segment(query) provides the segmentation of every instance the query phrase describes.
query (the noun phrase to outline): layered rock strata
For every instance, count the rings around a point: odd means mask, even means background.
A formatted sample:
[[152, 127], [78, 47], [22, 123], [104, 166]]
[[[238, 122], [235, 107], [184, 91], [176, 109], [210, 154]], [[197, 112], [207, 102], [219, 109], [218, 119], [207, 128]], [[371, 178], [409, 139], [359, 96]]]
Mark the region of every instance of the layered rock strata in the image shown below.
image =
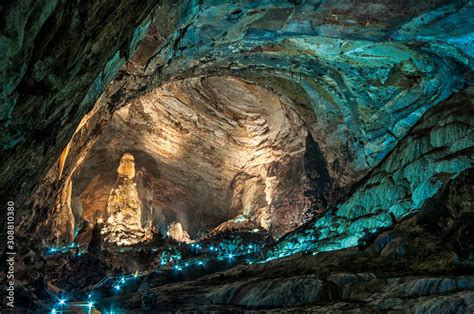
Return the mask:
[[[174, 221], [181, 224], [193, 238], [208, 231], [223, 222], [241, 215], [254, 224], [268, 230], [279, 236], [302, 223], [303, 213], [311, 207], [310, 197], [303, 194], [309, 189], [309, 165], [312, 161], [305, 157], [308, 132], [304, 126], [304, 122], [290, 101], [262, 87], [231, 77], [209, 77], [188, 79], [167, 84], [139, 98], [134, 102], [117, 111], [74, 176], [75, 188], [74, 197], [81, 198], [83, 219], [104, 214], [108, 191], [114, 185], [110, 160], [117, 160], [123, 151], [129, 151], [134, 154], [137, 167], [137, 187], [142, 206], [142, 223], [153, 222], [162, 233], [166, 233], [168, 225]], [[319, 152], [320, 163], [318, 168], [327, 169], [323, 154]], [[312, 169], [312, 176], [320, 170]], [[326, 184], [331, 178], [325, 176]]]
[[285, 237], [275, 247], [269, 256], [273, 257], [287, 255], [303, 251], [314, 251], [318, 252], [339, 249], [357, 245], [360, 239], [366, 235], [392, 225], [398, 220], [419, 210], [440, 190], [449, 179], [455, 178], [458, 174], [474, 166], [474, 110], [473, 101], [474, 91], [471, 86], [461, 93], [452, 97], [439, 106], [430, 110], [381, 164], [377, 167], [363, 180], [354, 187], [352, 193], [344, 200], [331, 209]]
[[[347, 188], [361, 178], [393, 149], [424, 112], [459, 90], [472, 68], [472, 50], [469, 44], [472, 33], [472, 7], [467, 0], [410, 3], [381, 1], [358, 4], [349, 1], [332, 1], [278, 2], [268, 1], [235, 3], [230, 5], [203, 1], [176, 4], [164, 1], [152, 22], [136, 27], [130, 47], [137, 48], [138, 38], [145, 37], [143, 46], [111, 83], [98, 103], [98, 121], [104, 121], [114, 111], [140, 95], [170, 80], [213, 75], [231, 75], [260, 84], [290, 98], [302, 116], [306, 117], [309, 131], [325, 157], [329, 174], [336, 189]], [[74, 123], [65, 123], [70, 102], [50, 103], [41, 99], [34, 102], [44, 104], [46, 115], [42, 115], [48, 126], [57, 118], [53, 128], [59, 132], [46, 143], [41, 139], [35, 140], [51, 150], [52, 154], [34, 154], [39, 146], [29, 137], [18, 143], [7, 131], [5, 139], [11, 149], [4, 151], [5, 182], [25, 181], [20, 187], [1, 183], [3, 190], [21, 204], [59, 158], [79, 119], [91, 106], [72, 112]], [[108, 45], [101, 45], [100, 55], [107, 52], [113, 57], [92, 90], [90, 102], [98, 96], [113, 73], [135, 49], [121, 48], [119, 54]], [[88, 151], [87, 142], [96, 140], [102, 128], [99, 124], [92, 127], [87, 138], [79, 139], [69, 147], [79, 152], [65, 161], [63, 177], [69, 177], [78, 157]], [[51, 203], [65, 184], [66, 180], [41, 189], [41, 203]], [[23, 136], [24, 124], [15, 108], [8, 123], [15, 126], [19, 137]], [[117, 10], [127, 13], [122, 21], [119, 14], [111, 19], [107, 26], [119, 24], [137, 12], [118, 5]], [[32, 63], [34, 71], [52, 72], [50, 66], [63, 63]], [[25, 19], [20, 10], [6, 10], [8, 19]], [[92, 84], [93, 77], [81, 75], [81, 80], [76, 80], [74, 70], [68, 77], [84, 84]], [[63, 5], [58, 5], [56, 11], [66, 17], [76, 12], [73, 5], [68, 12]], [[63, 36], [58, 36], [47, 44], [68, 47]], [[36, 178], [26, 178], [27, 169], [42, 169]], [[93, 14], [88, 14], [88, 20], [93, 29], [99, 25]], [[40, 220], [47, 216], [48, 207], [38, 209]], [[43, 88], [55, 96], [62, 88]], [[323, 211], [326, 200], [314, 200]], [[81, 87], [68, 83], [72, 94]], [[34, 80], [53, 76], [34, 74]], [[79, 13], [94, 9], [92, 4], [83, 8]], [[14, 31], [10, 38], [21, 38], [20, 32]], [[10, 25], [31, 26], [36, 24], [4, 23]], [[275, 232], [280, 235], [290, 229], [286, 227]], [[45, 57], [50, 49], [43, 49], [39, 55]], [[54, 108], [64, 110], [59, 119]], [[105, 35], [109, 30], [102, 26], [100, 34]], [[14, 151], [26, 158], [13, 158]], [[27, 215], [31, 206], [21, 206]], [[63, 18], [58, 23], [78, 20]], [[66, 99], [83, 99], [68, 94]], [[20, 96], [30, 89], [18, 89]], [[23, 4], [24, 10], [31, 9], [32, 5]], [[18, 51], [29, 51], [24, 44]], [[101, 194], [103, 205], [108, 197]], [[28, 130], [25, 134], [42, 133]], [[28, 222], [27, 227], [33, 229], [34, 224]], [[30, 220], [35, 220], [37, 208]], [[118, 27], [113, 32], [128, 28]], [[115, 45], [116, 41], [103, 41]]]

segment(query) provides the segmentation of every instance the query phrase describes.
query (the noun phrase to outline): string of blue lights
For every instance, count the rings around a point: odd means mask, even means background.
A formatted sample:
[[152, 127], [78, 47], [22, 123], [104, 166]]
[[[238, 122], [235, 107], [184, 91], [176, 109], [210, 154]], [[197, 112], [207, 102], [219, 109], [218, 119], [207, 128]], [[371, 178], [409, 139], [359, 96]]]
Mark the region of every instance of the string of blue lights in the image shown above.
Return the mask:
[[[177, 250], [163, 250], [161, 255], [160, 266], [154, 269], [140, 272], [108, 275], [103, 278], [91, 288], [86, 301], [71, 301], [64, 295], [58, 296], [56, 301], [52, 307], [51, 313], [62, 313], [71, 303], [76, 307], [83, 307], [87, 313], [91, 311], [98, 300], [97, 297], [101, 294], [95, 293], [98, 289], [111, 288], [115, 294], [120, 293], [128, 282], [137, 280], [138, 278], [146, 276], [154, 272], [160, 272], [173, 270], [179, 272], [192, 269], [194, 267], [202, 267], [214, 260], [221, 261], [225, 259], [229, 261], [233, 261], [237, 258], [241, 258], [260, 251], [262, 247], [254, 243], [243, 245], [230, 245], [227, 247], [225, 242], [221, 242], [217, 245], [211, 244], [205, 250], [202, 244], [198, 243], [193, 243], [189, 244], [189, 251], [199, 254], [205, 254], [208, 256], [204, 258], [196, 257], [184, 260], [182, 258], [181, 252]], [[80, 246], [76, 243], [69, 244], [71, 245], [60, 247], [51, 247], [46, 249], [45, 254], [49, 255], [56, 254], [63, 254], [75, 250], [80, 250]], [[251, 265], [254, 261], [247, 258], [243, 262]], [[231, 251], [230, 248], [235, 249], [239, 248], [241, 250]]]

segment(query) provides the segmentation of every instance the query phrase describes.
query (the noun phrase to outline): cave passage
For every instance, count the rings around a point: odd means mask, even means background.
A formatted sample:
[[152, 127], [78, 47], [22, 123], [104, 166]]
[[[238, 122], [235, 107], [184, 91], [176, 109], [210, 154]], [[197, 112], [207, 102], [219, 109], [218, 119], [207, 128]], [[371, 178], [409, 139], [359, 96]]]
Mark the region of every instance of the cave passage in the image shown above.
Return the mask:
[[[311, 137], [293, 103], [264, 88], [230, 77], [190, 78], [167, 84], [144, 95], [116, 112], [72, 178], [72, 210], [80, 225], [84, 219], [93, 224], [98, 218], [108, 219], [107, 204], [111, 190], [116, 183], [116, 170], [118, 162], [124, 153], [131, 153], [135, 159], [137, 189], [141, 206], [141, 218], [144, 225], [150, 223], [162, 233], [167, 234], [170, 223], [178, 223], [195, 240], [217, 228], [233, 228], [260, 229], [278, 237], [302, 224], [304, 214], [312, 210], [310, 184], [315, 171], [324, 170], [326, 177], [317, 184], [325, 184], [328, 194], [331, 180], [321, 152], [313, 154], [322, 161], [317, 164], [305, 159], [307, 138]], [[238, 225], [232, 226], [232, 219], [240, 219]]]
[[397, 1], [377, 0], [139, 1], [50, 1], [10, 1], [0, 4], [0, 135], [2, 222], [0, 284], [0, 313], [139, 313], [208, 312], [413, 313], [474, 313], [474, 110], [473, 65], [474, 6], [470, 0]]

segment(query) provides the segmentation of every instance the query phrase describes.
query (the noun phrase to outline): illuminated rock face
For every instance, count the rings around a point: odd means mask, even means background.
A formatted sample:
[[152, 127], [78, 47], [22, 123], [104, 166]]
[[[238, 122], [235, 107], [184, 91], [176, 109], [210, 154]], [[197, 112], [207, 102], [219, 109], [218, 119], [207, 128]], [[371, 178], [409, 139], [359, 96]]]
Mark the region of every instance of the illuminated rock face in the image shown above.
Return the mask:
[[180, 222], [173, 222], [168, 226], [168, 230], [167, 234], [170, 238], [175, 240], [179, 242], [183, 242], [188, 243], [195, 242], [190, 239], [190, 238], [189, 234], [184, 230]]
[[150, 233], [146, 234], [141, 224], [141, 211], [140, 202], [135, 184], [133, 180], [135, 176], [135, 165], [133, 156], [127, 153], [122, 156], [117, 172], [118, 175], [117, 186], [111, 191], [107, 206], [107, 210], [109, 217], [102, 231], [104, 235], [104, 241], [121, 245], [129, 245], [150, 240]]
[[[88, 29], [99, 37], [79, 37], [75, 47], [64, 43], [70, 38], [58, 33], [53, 40], [36, 32], [47, 20], [54, 24], [51, 30], [74, 29], [76, 18], [68, 18], [75, 10], [65, 12], [64, 5], [46, 6], [36, 22], [25, 4], [23, 10], [7, 10], [7, 21], [31, 17], [31, 23], [7, 23], [7, 61], [12, 60], [4, 73], [5, 104], [2, 108], [6, 129], [2, 134], [1, 148], [4, 171], [0, 183], [4, 197], [27, 198], [32, 188], [54, 164], [68, 142], [74, 127], [104, 89], [96, 122], [71, 147], [72, 151], [95, 139], [114, 111], [118, 115], [127, 112], [126, 104], [132, 103], [129, 122], [136, 135], [146, 131], [136, 128], [136, 122], [158, 129], [139, 109], [141, 96], [164, 86], [172, 87], [186, 80], [194, 82], [183, 88], [165, 88], [167, 101], [158, 103], [169, 114], [166, 128], [158, 130], [169, 147], [159, 146], [167, 155], [176, 148], [189, 148], [178, 158], [157, 158], [156, 145], [144, 144], [145, 139], [136, 138], [131, 147], [141, 147], [133, 154], [145, 164], [156, 160], [159, 171], [149, 169], [137, 178], [137, 186], [147, 186], [147, 195], [140, 200], [147, 207], [141, 218], [169, 216], [164, 226], [176, 219], [192, 234], [210, 225], [188, 226], [188, 222], [200, 221], [215, 225], [238, 214], [252, 216], [278, 235], [291, 230], [301, 222], [300, 214], [307, 206], [306, 197], [300, 197], [305, 183], [304, 177], [294, 173], [301, 165], [293, 152], [268, 166], [265, 178], [245, 170], [238, 180], [205, 180], [212, 177], [189, 175], [202, 169], [189, 161], [204, 162], [195, 158], [200, 147], [207, 146], [208, 169], [219, 169], [219, 153], [213, 153], [209, 143], [190, 146], [185, 136], [202, 135], [203, 121], [186, 120], [193, 123], [183, 127], [184, 117], [170, 107], [195, 107], [194, 95], [201, 95], [209, 106], [205, 110], [221, 106], [214, 96], [226, 94], [226, 83], [216, 88], [194, 84], [202, 78], [214, 77], [223, 82], [226, 76], [237, 77], [245, 82], [270, 89], [291, 100], [323, 155], [328, 177], [322, 172], [312, 178], [329, 177], [333, 183], [309, 184], [317, 196], [318, 211], [325, 211], [329, 205], [322, 195], [333, 188], [347, 189], [362, 178], [393, 150], [427, 110], [438, 105], [471, 79], [473, 66], [472, 39], [472, 6], [468, 0], [415, 2], [378, 0], [362, 2], [348, 0], [330, 1], [248, 1], [228, 3], [212, 1], [187, 1], [174, 6], [164, 1], [152, 22], [131, 32], [138, 23], [139, 10], [150, 11], [151, 4], [132, 8], [128, 5], [90, 4], [78, 11], [89, 12]], [[105, 213], [110, 189], [114, 187], [115, 179], [91, 167], [87, 172], [96, 173], [95, 185], [74, 181], [73, 193], [80, 189], [86, 217], [95, 217], [90, 211], [97, 206]], [[143, 46], [106, 89], [106, 84], [136, 45], [136, 34], [143, 34], [150, 24]], [[66, 182], [59, 182], [45, 189], [38, 204], [58, 195]], [[118, 13], [105, 27], [96, 12], [126, 12], [126, 18]], [[17, 54], [25, 58], [25, 75], [10, 75], [9, 67], [19, 68]], [[32, 221], [45, 219], [47, 211], [34, 207], [27, 227], [33, 226]], [[71, 153], [65, 163], [63, 177], [68, 175], [75, 157], [87, 152]], [[111, 160], [118, 160], [124, 151], [110, 147]], [[119, 43], [127, 29], [132, 38], [131, 45]], [[228, 196], [228, 189], [218, 188], [233, 182], [234, 195]], [[45, 17], [54, 14], [63, 18], [51, 21]], [[23, 28], [31, 34], [23, 42]], [[184, 212], [192, 214], [188, 217], [172, 217]], [[97, 52], [93, 56], [70, 52]], [[177, 132], [180, 137], [178, 147], [173, 138]], [[11, 45], [10, 37], [24, 45]], [[201, 207], [189, 202], [196, 199]], [[209, 199], [217, 201], [207, 207]], [[156, 188], [164, 194], [152, 193]], [[19, 206], [27, 211], [33, 207]], [[269, 174], [279, 174], [275, 180]], [[260, 198], [263, 185], [265, 196]], [[228, 208], [238, 209], [230, 214]], [[234, 116], [231, 121], [241, 123]], [[296, 137], [289, 134], [287, 141]], [[225, 206], [230, 200], [234, 206]]]
[[[252, 228], [261, 227], [279, 236], [291, 230], [302, 223], [303, 212], [311, 206], [310, 199], [303, 194], [308, 188], [308, 168], [305, 164], [306, 145], [308, 134], [303, 121], [291, 101], [255, 84], [251, 84], [234, 77], [209, 77], [188, 79], [167, 84], [160, 88], [153, 90], [116, 112], [88, 156], [76, 177], [75, 194], [82, 199], [84, 217], [95, 217], [99, 211], [103, 216], [106, 209], [104, 199], [114, 184], [110, 160], [118, 160], [124, 151], [132, 152], [135, 158], [136, 182], [142, 207], [142, 225], [152, 220], [161, 233], [166, 233], [168, 225], [176, 221], [194, 238], [213, 229], [222, 223], [241, 215], [248, 219]], [[321, 168], [325, 168], [324, 157], [320, 151]], [[121, 166], [118, 172], [125, 171], [125, 166]]]

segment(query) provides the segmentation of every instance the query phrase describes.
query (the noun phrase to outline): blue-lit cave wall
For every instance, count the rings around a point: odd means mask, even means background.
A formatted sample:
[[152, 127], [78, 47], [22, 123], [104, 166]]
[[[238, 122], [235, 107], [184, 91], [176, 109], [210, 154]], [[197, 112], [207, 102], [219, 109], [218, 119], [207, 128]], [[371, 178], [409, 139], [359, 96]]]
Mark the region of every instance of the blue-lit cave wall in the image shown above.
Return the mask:
[[431, 198], [437, 194], [446, 182], [474, 165], [474, 108], [473, 103], [474, 89], [470, 87], [428, 112], [381, 164], [377, 166], [373, 172], [357, 186], [346, 200], [297, 230], [284, 236], [272, 251], [268, 254], [269, 258], [280, 257], [304, 251], [318, 252], [334, 250], [358, 245], [358, 241], [368, 233], [375, 233], [385, 227], [390, 227], [397, 220], [417, 211]]

